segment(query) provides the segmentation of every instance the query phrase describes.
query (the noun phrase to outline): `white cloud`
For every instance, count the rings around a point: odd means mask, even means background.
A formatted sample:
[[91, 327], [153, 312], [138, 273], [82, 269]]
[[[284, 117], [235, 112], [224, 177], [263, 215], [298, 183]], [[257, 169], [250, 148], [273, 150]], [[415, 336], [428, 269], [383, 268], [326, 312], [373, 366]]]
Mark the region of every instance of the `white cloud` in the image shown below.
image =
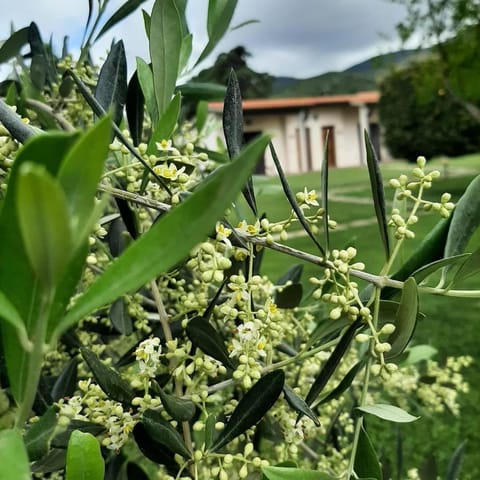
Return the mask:
[[[299, 77], [313, 76], [329, 70], [343, 69], [372, 55], [390, 50], [390, 44], [380, 37], [380, 33], [394, 36], [394, 26], [403, 16], [403, 8], [386, 0], [337, 0], [333, 2], [312, 0], [239, 0], [238, 6], [232, 25], [254, 18], [261, 21], [229, 33], [212, 55], [201, 67], [208, 66], [221, 51], [226, 51], [238, 45], [244, 45], [253, 55], [250, 61], [253, 69], [278, 75], [287, 75]], [[0, 18], [0, 38], [6, 38], [9, 34], [11, 20], [17, 29], [27, 25], [33, 20], [37, 23], [45, 40], [52, 34], [56, 45], [60, 50], [64, 35], [71, 35], [70, 44], [73, 50], [79, 44], [87, 15], [88, 4], [86, 0], [63, 1], [55, 0], [25, 0], [10, 3]], [[130, 71], [134, 69], [136, 55], [148, 60], [148, 46], [145, 35], [141, 11], [138, 10], [99, 40], [94, 52], [96, 60], [104, 57], [113, 37], [124, 40]], [[187, 11], [190, 28], [194, 35], [194, 55], [198, 55], [206, 40], [206, 24], [207, 0], [190, 0]], [[122, 0], [112, 0], [104, 20], [122, 4]], [[154, 0], [150, 0], [140, 6], [150, 13]], [[392, 42], [397, 47], [399, 42]]]

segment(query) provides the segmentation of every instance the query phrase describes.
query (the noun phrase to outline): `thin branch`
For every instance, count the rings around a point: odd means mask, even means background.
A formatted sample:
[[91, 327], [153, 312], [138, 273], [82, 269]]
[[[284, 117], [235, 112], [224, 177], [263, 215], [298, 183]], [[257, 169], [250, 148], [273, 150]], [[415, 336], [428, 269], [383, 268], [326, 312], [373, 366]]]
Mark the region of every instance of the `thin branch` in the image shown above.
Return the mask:
[[23, 143], [36, 133], [34, 129], [22, 121], [20, 117], [2, 100], [0, 98], [0, 122], [2, 123], [12, 136], [15, 139], [21, 143]]
[[63, 130], [68, 131], [75, 131], [75, 128], [60, 114], [48, 105], [44, 103], [34, 99], [26, 99], [25, 103], [26, 103], [27, 107], [30, 107], [35, 110], [41, 111], [52, 117], [59, 125]]

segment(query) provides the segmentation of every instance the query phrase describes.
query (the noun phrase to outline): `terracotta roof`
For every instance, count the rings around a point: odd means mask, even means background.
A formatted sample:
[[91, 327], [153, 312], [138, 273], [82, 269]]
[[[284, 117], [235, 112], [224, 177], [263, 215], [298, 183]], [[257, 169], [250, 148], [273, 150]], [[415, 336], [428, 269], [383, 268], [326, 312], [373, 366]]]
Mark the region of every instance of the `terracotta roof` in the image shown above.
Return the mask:
[[[379, 102], [379, 92], [375, 91], [365, 91], [352, 94], [328, 96], [288, 98], [254, 99], [243, 100], [243, 110], [266, 110], [289, 109], [298, 109], [304, 107], [312, 107], [320, 105], [335, 104], [349, 104], [353, 105], [366, 103], [370, 104]], [[220, 112], [223, 110], [223, 102], [209, 102], [209, 108], [211, 111]]]

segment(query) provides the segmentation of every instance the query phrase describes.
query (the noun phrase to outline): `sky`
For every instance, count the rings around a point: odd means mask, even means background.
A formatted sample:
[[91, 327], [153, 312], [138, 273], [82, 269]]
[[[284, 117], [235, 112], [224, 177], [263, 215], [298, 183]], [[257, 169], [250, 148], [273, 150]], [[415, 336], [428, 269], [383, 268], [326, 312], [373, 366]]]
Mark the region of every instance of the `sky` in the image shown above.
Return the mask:
[[[395, 25], [405, 17], [405, 8], [388, 0], [239, 0], [232, 24], [234, 26], [249, 20], [259, 21], [228, 33], [213, 53], [199, 67], [205, 68], [211, 65], [219, 53], [227, 51], [239, 45], [244, 45], [252, 55], [249, 60], [250, 67], [259, 72], [265, 72], [277, 76], [289, 76], [299, 78], [308, 78], [328, 71], [341, 70], [374, 56], [396, 50], [401, 46], [395, 31]], [[9, 4], [0, 17], [0, 40], [9, 37], [11, 21], [16, 29], [27, 26], [33, 19], [38, 25], [45, 41], [51, 36], [60, 51], [64, 35], [70, 35], [69, 45], [75, 54], [81, 39], [88, 10], [88, 0], [18, 0]], [[136, 55], [148, 60], [148, 50], [141, 12], [138, 10], [103, 37], [96, 46], [94, 53], [98, 60], [104, 57], [113, 37], [124, 40], [130, 72], [134, 69]], [[194, 55], [198, 55], [207, 40], [206, 27], [207, 0], [190, 0], [187, 9], [188, 23], [194, 39]], [[122, 4], [122, 0], [110, 0], [110, 10], [105, 14], [105, 19]], [[154, 0], [148, 0], [140, 6], [150, 13]]]

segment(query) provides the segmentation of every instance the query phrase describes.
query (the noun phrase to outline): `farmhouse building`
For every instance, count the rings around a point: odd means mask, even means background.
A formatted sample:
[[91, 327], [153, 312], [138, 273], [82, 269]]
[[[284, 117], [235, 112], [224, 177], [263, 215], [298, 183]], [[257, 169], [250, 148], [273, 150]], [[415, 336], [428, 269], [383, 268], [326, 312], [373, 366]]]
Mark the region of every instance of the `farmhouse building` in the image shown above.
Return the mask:
[[[274, 147], [286, 173], [291, 174], [320, 170], [324, 153], [325, 138], [328, 132], [329, 145], [328, 162], [331, 167], [343, 167], [360, 166], [366, 163], [363, 131], [368, 130], [375, 149], [383, 161], [388, 159], [388, 153], [381, 142], [377, 111], [379, 93], [374, 91], [343, 95], [293, 98], [257, 99], [243, 100], [245, 142], [262, 133], [272, 134]], [[270, 175], [275, 174], [275, 168], [268, 150], [264, 158], [258, 163], [256, 173]], [[211, 102], [208, 107], [212, 113], [221, 114], [223, 109], [223, 102]]]

